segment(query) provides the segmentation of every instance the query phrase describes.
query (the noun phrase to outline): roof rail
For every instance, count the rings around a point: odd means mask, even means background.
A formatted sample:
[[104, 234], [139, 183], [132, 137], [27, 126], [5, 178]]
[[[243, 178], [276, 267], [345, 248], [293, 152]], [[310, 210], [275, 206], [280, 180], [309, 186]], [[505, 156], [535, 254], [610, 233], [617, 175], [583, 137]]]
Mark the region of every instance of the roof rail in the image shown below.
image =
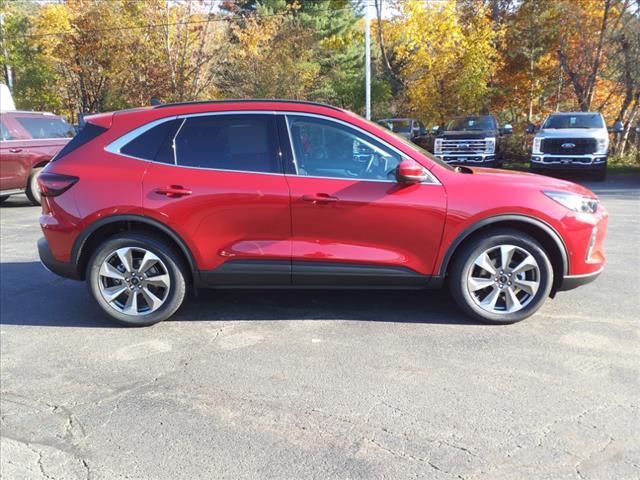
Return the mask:
[[296, 100], [272, 99], [227, 99], [223, 100], [195, 101], [170, 103], [153, 106], [154, 109], [186, 105], [213, 104], [242, 103], [272, 103], [295, 104], [318, 106], [332, 109], [338, 111], [343, 111], [339, 108], [331, 105], [317, 102]]

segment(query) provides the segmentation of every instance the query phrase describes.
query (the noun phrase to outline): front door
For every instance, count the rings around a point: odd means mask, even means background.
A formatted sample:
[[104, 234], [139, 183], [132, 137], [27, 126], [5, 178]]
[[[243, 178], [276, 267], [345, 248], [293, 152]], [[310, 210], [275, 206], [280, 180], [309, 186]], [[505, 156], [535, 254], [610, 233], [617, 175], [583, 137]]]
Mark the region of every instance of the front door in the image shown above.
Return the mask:
[[332, 119], [301, 115], [287, 115], [286, 127], [292, 149], [293, 174], [287, 175], [292, 201], [292, 251], [294, 284], [356, 284], [389, 285], [424, 284], [433, 271], [444, 225], [446, 206], [445, 190], [435, 178], [432, 182], [409, 185], [395, 182], [395, 169], [403, 157], [398, 151], [361, 130]]

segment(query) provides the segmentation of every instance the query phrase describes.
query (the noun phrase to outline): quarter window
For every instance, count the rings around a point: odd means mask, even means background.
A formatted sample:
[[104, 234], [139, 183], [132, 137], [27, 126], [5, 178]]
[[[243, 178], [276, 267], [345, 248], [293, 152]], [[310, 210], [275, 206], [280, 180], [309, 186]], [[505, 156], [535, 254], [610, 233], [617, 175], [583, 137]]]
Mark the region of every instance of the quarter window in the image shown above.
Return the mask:
[[312, 117], [289, 115], [287, 119], [298, 175], [338, 178], [349, 178], [365, 180], [395, 180], [395, 169], [401, 160], [401, 156], [374, 139], [354, 129], [332, 121]]
[[178, 165], [192, 167], [253, 172], [274, 173], [280, 171], [278, 157], [277, 134], [273, 115], [250, 114], [236, 115], [214, 115], [191, 117], [187, 118], [179, 129], [174, 141], [176, 155]]
[[173, 152], [173, 140], [183, 120], [176, 119], [167, 121], [153, 127], [138, 136], [124, 146], [119, 150], [122, 154], [145, 160], [153, 160], [164, 163], [175, 163]]

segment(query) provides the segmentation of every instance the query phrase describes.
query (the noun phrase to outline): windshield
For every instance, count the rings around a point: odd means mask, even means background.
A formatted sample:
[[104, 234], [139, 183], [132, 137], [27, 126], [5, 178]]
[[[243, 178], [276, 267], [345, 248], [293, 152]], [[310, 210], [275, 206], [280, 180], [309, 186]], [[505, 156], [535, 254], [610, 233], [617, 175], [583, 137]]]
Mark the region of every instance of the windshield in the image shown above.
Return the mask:
[[492, 116], [468, 116], [466, 117], [459, 117], [454, 119], [446, 126], [446, 130], [451, 131], [469, 131], [492, 130], [498, 129], [495, 120]]
[[543, 125], [542, 129], [565, 129], [576, 128], [580, 129], [599, 128], [604, 128], [604, 123], [601, 115], [597, 113], [591, 114], [555, 114], [549, 116]]
[[394, 132], [409, 132], [410, 130], [410, 121], [406, 120], [395, 120], [390, 122], [391, 126], [392, 126], [391, 130]]
[[408, 119], [385, 119], [381, 120], [378, 120], [378, 124], [394, 132], [404, 132], [402, 133], [410, 132], [411, 128], [411, 121]]

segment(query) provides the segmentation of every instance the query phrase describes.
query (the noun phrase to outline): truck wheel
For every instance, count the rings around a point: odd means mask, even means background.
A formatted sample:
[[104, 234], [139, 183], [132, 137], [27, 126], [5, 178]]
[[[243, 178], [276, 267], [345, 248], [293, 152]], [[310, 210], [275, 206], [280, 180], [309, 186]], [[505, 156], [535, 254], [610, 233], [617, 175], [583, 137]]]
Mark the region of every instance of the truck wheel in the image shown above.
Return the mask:
[[38, 168], [34, 168], [31, 173], [27, 187], [26, 194], [31, 203], [37, 206], [41, 205], [41, 195], [40, 191], [38, 187], [37, 179], [39, 175], [43, 168], [42, 167]]
[[93, 254], [87, 266], [86, 278], [90, 292], [102, 310], [115, 320], [129, 326], [148, 326], [167, 319], [176, 312], [182, 303], [186, 292], [186, 274], [179, 255], [172, 247], [160, 239], [144, 233], [127, 232], [112, 236], [101, 244]]
[[499, 229], [471, 240], [457, 253], [449, 275], [451, 294], [464, 312], [471, 317], [486, 323], [507, 324], [518, 322], [534, 314], [542, 305], [549, 295], [553, 282], [553, 270], [548, 256], [543, 248], [534, 238], [520, 231], [509, 229]]
[[606, 167], [600, 169], [593, 172], [592, 177], [595, 181], [602, 182], [606, 180], [607, 175], [607, 171]]

